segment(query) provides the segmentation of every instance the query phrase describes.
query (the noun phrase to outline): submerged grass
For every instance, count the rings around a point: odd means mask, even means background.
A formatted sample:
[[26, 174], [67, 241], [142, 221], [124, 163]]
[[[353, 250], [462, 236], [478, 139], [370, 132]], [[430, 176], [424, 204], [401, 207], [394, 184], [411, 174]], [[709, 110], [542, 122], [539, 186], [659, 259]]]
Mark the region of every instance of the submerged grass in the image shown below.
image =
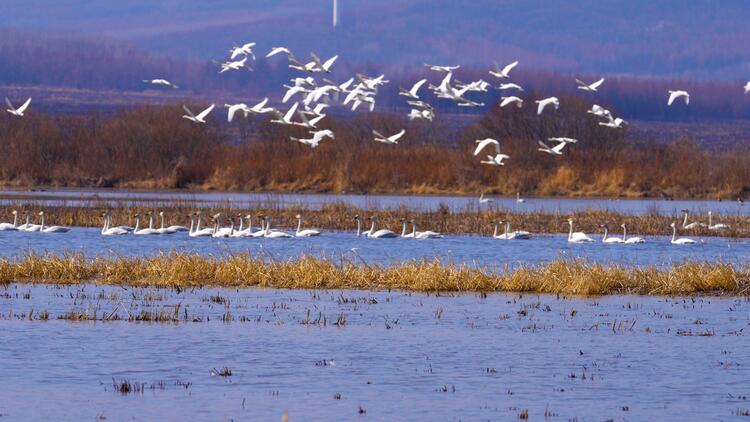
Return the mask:
[[497, 268], [477, 268], [462, 264], [447, 264], [437, 260], [412, 261], [392, 266], [358, 264], [351, 260], [336, 261], [306, 256], [294, 260], [274, 261], [245, 254], [219, 257], [206, 257], [184, 253], [168, 253], [152, 257], [89, 259], [82, 255], [48, 256], [30, 255], [17, 260], [0, 260], [0, 283], [21, 282], [67, 284], [90, 282], [101, 284], [187, 288], [208, 286], [235, 287], [258, 287], [300, 289], [347, 289], [378, 290], [389, 289], [431, 292], [529, 292], [574, 295], [640, 294], [647, 295], [668, 295], [706, 293], [736, 295], [750, 295], [750, 271], [725, 263], [709, 263], [687, 262], [664, 268], [592, 264], [582, 261], [560, 260], [541, 265]]

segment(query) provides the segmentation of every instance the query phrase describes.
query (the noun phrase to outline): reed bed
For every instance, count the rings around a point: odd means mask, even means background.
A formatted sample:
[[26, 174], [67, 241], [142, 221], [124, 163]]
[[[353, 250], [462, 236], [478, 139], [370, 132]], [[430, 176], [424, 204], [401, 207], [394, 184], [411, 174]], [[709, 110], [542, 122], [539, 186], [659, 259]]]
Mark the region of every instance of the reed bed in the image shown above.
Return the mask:
[[[668, 215], [654, 212], [638, 215], [631, 215], [602, 210], [587, 210], [570, 213], [525, 213], [496, 208], [480, 209], [478, 205], [458, 211], [451, 211], [446, 205], [432, 211], [415, 210], [405, 207], [393, 209], [369, 209], [356, 207], [341, 203], [328, 204], [318, 209], [310, 209], [303, 206], [285, 208], [280, 205], [274, 206], [239, 208], [230, 204], [208, 207], [200, 207], [193, 203], [176, 201], [160, 207], [121, 204], [110, 208], [113, 225], [134, 224], [133, 215], [138, 212], [142, 215], [149, 211], [164, 211], [168, 224], [190, 225], [189, 214], [201, 209], [207, 217], [220, 212], [224, 217], [223, 225], [228, 226], [227, 217], [233, 216], [237, 225], [237, 215], [252, 215], [254, 224], [259, 225], [258, 215], [272, 216], [274, 227], [295, 227], [297, 223], [295, 216], [300, 213], [304, 216], [305, 226], [326, 230], [355, 231], [354, 215], [378, 217], [379, 227], [401, 232], [401, 218], [416, 219], [420, 230], [428, 229], [447, 234], [462, 234], [489, 235], [493, 233], [494, 221], [500, 219], [509, 219], [513, 230], [523, 229], [535, 233], [564, 233], [568, 231], [567, 218], [575, 219], [576, 230], [582, 230], [590, 234], [602, 233], [601, 224], [608, 224], [611, 235], [622, 235], [621, 223], [627, 224], [629, 235], [671, 235], [670, 223], [677, 222], [679, 227], [682, 221], [682, 215]], [[103, 223], [101, 215], [106, 206], [97, 203], [86, 206], [44, 206], [49, 224], [83, 227], [101, 227]], [[710, 230], [704, 227], [691, 230], [680, 230], [681, 234], [696, 236], [718, 236], [734, 238], [750, 238], [750, 218], [737, 214], [729, 215], [713, 214], [713, 223], [726, 223], [730, 228], [722, 230]], [[23, 212], [28, 211], [33, 217], [41, 208], [37, 206], [21, 205], [16, 206], [4, 205], [0, 207], [0, 221], [12, 221], [11, 211], [18, 210], [23, 221]], [[708, 214], [690, 214], [690, 221], [708, 222]], [[157, 227], [159, 223], [157, 214], [156, 219]]]
[[159, 287], [179, 289], [214, 286], [237, 288], [252, 287], [298, 289], [341, 289], [380, 290], [389, 289], [426, 292], [526, 292], [577, 295], [637, 294], [646, 295], [684, 295], [705, 293], [744, 296], [750, 294], [750, 271], [726, 263], [682, 263], [663, 268], [651, 267], [636, 268], [617, 265], [599, 265], [576, 260], [560, 260], [536, 266], [477, 268], [462, 264], [447, 264], [437, 260], [412, 261], [393, 266], [368, 265], [360, 260], [342, 258], [338, 261], [305, 256], [294, 260], [276, 261], [244, 254], [219, 257], [206, 257], [183, 253], [169, 253], [151, 257], [90, 259], [78, 254], [59, 256], [30, 255], [16, 260], [0, 260], [0, 283], [21, 282], [63, 284], [89, 283]]

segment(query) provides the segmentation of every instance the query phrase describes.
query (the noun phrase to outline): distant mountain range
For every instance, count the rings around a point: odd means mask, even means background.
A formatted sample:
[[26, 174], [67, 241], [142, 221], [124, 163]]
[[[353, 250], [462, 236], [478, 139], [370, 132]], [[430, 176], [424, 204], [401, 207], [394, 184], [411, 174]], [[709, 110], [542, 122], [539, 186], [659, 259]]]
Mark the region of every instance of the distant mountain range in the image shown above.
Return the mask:
[[95, 2], [84, 0], [4, 0], [0, 26], [59, 32], [76, 32], [130, 42], [142, 50], [179, 59], [219, 59], [233, 42], [258, 41], [260, 53], [276, 45], [287, 45], [304, 57], [311, 50], [324, 55], [340, 54], [343, 61], [360, 64], [419, 65], [425, 62], [488, 66], [494, 60], [502, 62], [520, 59], [524, 67], [561, 72], [581, 72], [734, 81], [750, 78], [750, 2], [743, 0], [627, 0], [476, 0], [466, 1], [444, 0], [339, 0], [341, 25], [332, 29], [332, 0], [252, 0], [177, 1], [129, 0], [125, 2]]

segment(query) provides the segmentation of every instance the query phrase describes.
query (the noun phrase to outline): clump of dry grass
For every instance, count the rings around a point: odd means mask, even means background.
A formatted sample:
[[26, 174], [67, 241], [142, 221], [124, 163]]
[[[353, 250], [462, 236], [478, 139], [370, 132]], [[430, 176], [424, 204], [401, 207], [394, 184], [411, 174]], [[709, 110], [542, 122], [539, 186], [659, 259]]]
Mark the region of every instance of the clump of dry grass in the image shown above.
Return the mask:
[[[66, 284], [85, 282], [116, 285], [129, 285], [185, 288], [206, 286], [287, 288], [292, 289], [351, 289], [374, 290], [390, 289], [435, 292], [498, 292], [503, 291], [549, 293], [572, 295], [601, 295], [622, 293], [652, 295], [708, 293], [743, 295], [750, 294], [750, 272], [725, 263], [704, 263], [688, 262], [664, 268], [593, 264], [576, 260], [560, 260], [541, 265], [516, 268], [477, 268], [464, 264], [446, 264], [437, 259], [407, 262], [394, 266], [358, 265], [351, 261], [335, 261], [305, 256], [292, 260], [277, 261], [259, 258], [246, 254], [217, 257], [206, 257], [185, 253], [168, 253], [151, 257], [88, 259], [81, 255], [51, 256], [30, 255], [15, 261], [0, 260], [0, 283], [19, 282], [40, 282]], [[151, 314], [136, 317], [146, 321], [164, 321], [177, 319], [178, 309], [159, 309]], [[76, 319], [87, 319], [85, 312]]]

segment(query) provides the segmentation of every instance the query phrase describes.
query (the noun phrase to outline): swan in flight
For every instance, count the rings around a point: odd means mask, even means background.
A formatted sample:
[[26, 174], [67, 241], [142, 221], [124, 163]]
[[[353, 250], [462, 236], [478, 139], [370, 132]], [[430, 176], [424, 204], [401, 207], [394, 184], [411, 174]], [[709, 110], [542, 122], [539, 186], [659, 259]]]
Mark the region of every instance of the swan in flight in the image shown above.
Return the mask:
[[379, 133], [378, 131], [374, 130], [372, 132], [374, 136], [374, 141], [381, 142], [387, 144], [397, 144], [399, 139], [405, 134], [405, 129], [402, 129], [401, 131], [393, 135], [387, 137]]
[[301, 118], [302, 122], [292, 122], [292, 124], [296, 126], [300, 126], [309, 129], [316, 129], [317, 127], [316, 125], [324, 118], [326, 117], [326, 114], [317, 115], [317, 116], [309, 120], [306, 115], [301, 111], [297, 111], [297, 115]]
[[632, 244], [645, 243], [645, 240], [639, 237], [632, 237], [628, 238], [627, 235], [627, 227], [624, 223], [620, 226], [623, 228], [623, 238], [622, 236], [623, 243], [628, 244]]
[[110, 227], [111, 221], [111, 217], [108, 210], [101, 215], [104, 219], [104, 225], [101, 231], [101, 235], [125, 235], [129, 233], [129, 231], [119, 227]]
[[481, 79], [476, 81], [466, 84], [460, 82], [460, 81], [456, 80], [456, 84], [459, 88], [466, 89], [466, 91], [477, 92], [487, 92], [490, 85], [489, 83]]
[[596, 104], [593, 104], [591, 110], [586, 111], [588, 112], [587, 113], [595, 115], [595, 116], [607, 118], [607, 119], [612, 120], [612, 115], [610, 111]]
[[427, 109], [423, 110], [411, 109], [407, 116], [410, 121], [417, 119], [421, 119], [425, 120], [432, 121], [434, 117], [434, 112]]
[[487, 159], [486, 160], [482, 160], [481, 159], [480, 164], [486, 164], [496, 166], [504, 166], [504, 164], [503, 160], [508, 159], [511, 157], [505, 154], [497, 154], [493, 156], [491, 155], [487, 155]]
[[385, 229], [375, 230], [375, 226], [377, 219], [376, 217], [370, 217], [367, 219], [371, 220], [371, 227], [367, 235], [368, 238], [395, 238], [399, 236], [391, 230]]
[[520, 98], [516, 96], [503, 96], [505, 97], [501, 97], [501, 100], [500, 107], [504, 107], [510, 104], [515, 104], [520, 109], [523, 105], [523, 99]]
[[484, 196], [484, 192], [482, 192], [480, 193], [479, 202], [481, 204], [485, 204], [494, 202], [494, 199], [492, 198], [487, 198]]
[[51, 226], [45, 227], [45, 212], [40, 210], [39, 214], [41, 221], [39, 232], [46, 233], [66, 233], [70, 231], [70, 228], [61, 226]]
[[728, 229], [729, 227], [728, 225], [720, 223], [715, 224], [712, 224], [712, 213], [710, 210], [708, 213], [708, 229], [713, 230], [717, 230]]
[[687, 229], [694, 229], [708, 226], [704, 223], [698, 222], [688, 223], [689, 212], [688, 209], [684, 209], [682, 210], [681, 210], [684, 216], [682, 226], [682, 228]]
[[581, 232], [573, 232], [573, 225], [574, 221], [571, 217], [568, 221], [569, 228], [568, 239], [568, 243], [589, 243], [594, 241], [592, 238], [588, 237], [585, 233]]
[[323, 62], [313, 53], [311, 53], [312, 62], [306, 65], [306, 69], [311, 72], [320, 72], [329, 73], [332, 66], [339, 56], [336, 55]]
[[273, 47], [270, 52], [266, 55], [266, 58], [269, 58], [278, 54], [283, 53], [287, 55], [288, 56], [292, 56], [292, 53], [288, 48], [284, 47]]
[[744, 94], [746, 94], [750, 93], [750, 82], [747, 82], [745, 86], [744, 87]]
[[230, 124], [233, 120], [236, 113], [242, 111], [246, 118], [250, 111], [249, 107], [243, 103], [239, 103], [237, 104], [227, 104], [223, 105], [228, 109], [227, 120]]
[[384, 79], [385, 75], [382, 74], [377, 77], [373, 78], [362, 74], [356, 74], [356, 78], [369, 90], [376, 90], [380, 86], [385, 84], [390, 82]]
[[292, 119], [297, 110], [299, 104], [296, 101], [289, 109], [286, 114], [282, 115], [279, 111], [276, 110], [272, 111], [276, 114], [277, 118], [269, 121], [272, 123], [287, 125], [293, 125], [294, 123]]
[[17, 231], [18, 229], [18, 211], [13, 209], [12, 214], [14, 217], [13, 223], [0, 223], [0, 231]]
[[487, 139], [477, 140], [475, 142], [477, 145], [473, 153], [474, 157], [481, 153], [483, 149], [490, 145], [494, 145], [495, 151], [498, 155], [500, 152], [500, 146], [499, 141], [491, 138], [485, 138]]
[[12, 114], [19, 117], [23, 117], [26, 110], [29, 106], [31, 102], [32, 99], [30, 98], [27, 99], [26, 102], [16, 109], [12, 104], [8, 98], [6, 96], [6, 103], [8, 107], [7, 111]]
[[672, 222], [674, 223], [669, 224], [673, 231], [672, 237], [670, 242], [671, 244], [682, 245], [692, 245], [696, 243], [693, 239], [687, 238], [677, 238], [676, 235], [676, 223]]
[[288, 87], [288, 89], [282, 99], [282, 103], [287, 103], [289, 99], [290, 99], [295, 95], [299, 93], [308, 93], [313, 92], [302, 86], [290, 86], [292, 87]]
[[460, 68], [460, 65], [452, 66], [447, 66], [433, 65], [425, 64], [426, 67], [433, 71], [442, 72], [447, 72], [445, 73], [451, 72]]
[[409, 97], [407, 98], [417, 99], [419, 98], [418, 93], [418, 91], [421, 87], [427, 80], [428, 79], [421, 79], [421, 80], [415, 83], [410, 90], [407, 91], [403, 89], [400, 89], [399, 95]]
[[559, 99], [556, 97], [551, 97], [540, 100], [538, 100], [534, 101], [538, 104], [537, 114], [540, 115], [542, 114], [545, 108], [549, 105], [553, 105], [555, 110], [559, 109]]
[[515, 83], [503, 83], [499, 85], [497, 89], [502, 90], [508, 90], [512, 89], [517, 90], [520, 92], [524, 91], [523, 87]]
[[230, 70], [237, 70], [245, 68], [249, 71], [254, 70], [246, 63], [248, 58], [244, 57], [243, 59], [236, 61], [230, 61], [222, 63], [219, 63], [221, 68], [219, 72], [220, 74]]
[[680, 98], [684, 98], [684, 102], [688, 106], [690, 97], [688, 92], [684, 90], [679, 90], [675, 91], [669, 90], [669, 93], [668, 106], [671, 106], [676, 99]]
[[275, 111], [275, 109], [271, 107], [265, 107], [269, 99], [266, 96], [266, 98], [257, 104], [252, 107], [248, 109], [248, 111], [257, 114], [262, 114], [269, 113]]
[[176, 89], [178, 88], [178, 86], [165, 79], [146, 79], [142, 82], [154, 85], [158, 85]]
[[629, 123], [623, 119], [618, 117], [613, 119], [611, 118], [606, 122], [599, 122], [598, 125], [613, 128], [622, 128], [622, 125], [626, 125]]
[[231, 55], [229, 59], [235, 60], [239, 55], [250, 56], [255, 60], [256, 58], [252, 48], [257, 44], [254, 42], [250, 42], [240, 46], [233, 46], [229, 51]]
[[211, 112], [214, 108], [216, 104], [212, 104], [197, 115], [193, 114], [193, 113], [187, 106], [183, 105], [183, 109], [188, 114], [181, 116], [184, 118], [196, 123], [206, 123], [205, 119]]
[[575, 80], [578, 85], [577, 89], [590, 92], [597, 92], [598, 88], [602, 85], [605, 79], [601, 78], [595, 82], [588, 84], [578, 79]]
[[332, 131], [328, 129], [324, 129], [324, 130], [309, 132], [313, 135], [312, 138], [302, 139], [300, 138], [290, 137], [291, 140], [296, 141], [314, 148], [318, 147], [321, 141], [327, 137], [330, 137], [331, 139], [335, 139], [335, 135]]
[[512, 69], [516, 67], [519, 63], [518, 61], [514, 61], [514, 62], [507, 65], [504, 68], [500, 69], [497, 63], [494, 63], [494, 70], [489, 71], [489, 74], [498, 78], [502, 79], [506, 79], [511, 78], [509, 74]]
[[562, 151], [567, 144], [567, 142], [559, 142], [555, 147], [550, 147], [542, 141], [538, 141], [539, 146], [538, 151], [544, 152], [552, 155], [556, 155], [560, 156], [563, 155]]
[[521, 198], [520, 196], [520, 192], [517, 192], [516, 198], [516, 202], [519, 203], [524, 203], [526, 202], [525, 199]]
[[298, 225], [297, 227], [296, 234], [295, 232], [296, 237], [309, 237], [318, 236], [322, 233], [320, 231], [312, 229], [307, 229], [303, 230], [302, 227], [302, 222], [303, 220], [301, 214], [297, 214], [296, 217], [298, 221]]
[[614, 237], [609, 237], [608, 228], [608, 227], [605, 223], [604, 225], [599, 226], [604, 229], [604, 235], [602, 239], [602, 243], [609, 244], [621, 244], [625, 242], [622, 238]]
[[547, 139], [550, 141], [562, 143], [571, 144], [575, 144], [579, 141], [577, 139], [568, 137], [551, 137]]
[[412, 231], [414, 239], [432, 239], [443, 238], [443, 235], [437, 232], [431, 231], [417, 231], [416, 220], [412, 219], [411, 221], [412, 225]]

